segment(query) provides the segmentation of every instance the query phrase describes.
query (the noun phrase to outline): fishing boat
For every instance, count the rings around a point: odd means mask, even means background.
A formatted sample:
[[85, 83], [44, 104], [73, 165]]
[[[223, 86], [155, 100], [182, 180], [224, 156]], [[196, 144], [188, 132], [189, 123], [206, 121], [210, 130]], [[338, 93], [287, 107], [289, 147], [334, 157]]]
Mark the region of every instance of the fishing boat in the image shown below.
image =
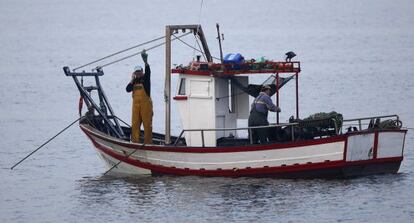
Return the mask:
[[[293, 61], [294, 53], [289, 51], [286, 58], [280, 61], [262, 60], [245, 60], [241, 54], [228, 54], [224, 56], [221, 49], [220, 34], [217, 26], [221, 57], [214, 62], [200, 25], [171, 25], [165, 27], [165, 34], [162, 38], [165, 42], [165, 133], [153, 133], [153, 144], [135, 143], [130, 141], [131, 127], [116, 116], [100, 83], [99, 77], [104, 75], [102, 65], [89, 72], [72, 70], [68, 67], [63, 68], [65, 75], [72, 77], [81, 95], [80, 104], [86, 103], [87, 110], [84, 114], [78, 109], [82, 117], [79, 122], [80, 128], [90, 140], [100, 156], [112, 172], [142, 175], [187, 175], [237, 177], [245, 176], [260, 177], [301, 178], [330, 178], [349, 177], [387, 173], [397, 173], [403, 159], [405, 138], [408, 129], [404, 128], [398, 115], [387, 115], [348, 119], [344, 119], [341, 114], [335, 112], [315, 114], [302, 119], [299, 114], [299, 81], [301, 66], [300, 61]], [[277, 112], [275, 122], [267, 126], [252, 127], [238, 126], [238, 120], [248, 119], [250, 109], [249, 98], [257, 96], [262, 85], [271, 84], [276, 105], [279, 105], [279, 91], [290, 81], [295, 82], [295, 110], [288, 123], [281, 123]], [[176, 39], [181, 41], [182, 35], [193, 34], [199, 44], [202, 54], [187, 65], [180, 65], [172, 68], [171, 59], [171, 42]], [[178, 136], [171, 136], [171, 102], [176, 102], [182, 130]], [[260, 144], [253, 142], [251, 132], [256, 128], [266, 128], [269, 133], [269, 142]], [[253, 84], [248, 81], [255, 75], [270, 75], [264, 83]], [[177, 88], [174, 96], [171, 92], [171, 75], [178, 75]], [[95, 81], [94, 85], [85, 87], [83, 79], [88, 77]]]

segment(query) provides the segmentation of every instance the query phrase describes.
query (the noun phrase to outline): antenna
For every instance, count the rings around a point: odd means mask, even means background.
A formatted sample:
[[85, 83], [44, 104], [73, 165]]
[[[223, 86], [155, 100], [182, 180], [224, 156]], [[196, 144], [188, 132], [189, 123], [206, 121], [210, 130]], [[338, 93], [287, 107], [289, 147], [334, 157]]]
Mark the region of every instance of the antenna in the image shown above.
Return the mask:
[[219, 42], [220, 56], [221, 63], [223, 63], [223, 55], [221, 41], [219, 26], [218, 22], [217, 24], [216, 22], [217, 34], [218, 35], [217, 38]]

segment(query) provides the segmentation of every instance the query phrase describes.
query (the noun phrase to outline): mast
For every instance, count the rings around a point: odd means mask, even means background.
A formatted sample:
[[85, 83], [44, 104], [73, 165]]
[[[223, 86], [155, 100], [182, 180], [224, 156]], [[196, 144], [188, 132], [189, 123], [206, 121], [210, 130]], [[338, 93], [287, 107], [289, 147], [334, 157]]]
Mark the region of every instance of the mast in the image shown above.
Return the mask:
[[217, 34], [218, 34], [217, 38], [219, 42], [220, 56], [221, 63], [223, 63], [223, 56], [222, 47], [220, 33], [219, 25], [220, 24], [216, 23]]
[[166, 42], [165, 54], [166, 58], [165, 65], [165, 87], [164, 91], [165, 105], [165, 144], [170, 144], [171, 142], [171, 130], [170, 126], [171, 122], [171, 100], [170, 102], [171, 96], [171, 30], [169, 26], [166, 26], [166, 33], [165, 38], [166, 38], [165, 42]]
[[195, 37], [199, 36], [203, 49], [203, 50], [208, 62], [212, 62], [212, 57], [207, 44], [201, 25], [174, 25], [166, 26], [165, 33], [165, 41], [166, 45], [165, 52], [165, 86], [164, 90], [165, 108], [165, 144], [171, 144], [171, 37], [173, 33], [177, 33], [180, 31], [185, 32], [188, 30], [194, 33]]

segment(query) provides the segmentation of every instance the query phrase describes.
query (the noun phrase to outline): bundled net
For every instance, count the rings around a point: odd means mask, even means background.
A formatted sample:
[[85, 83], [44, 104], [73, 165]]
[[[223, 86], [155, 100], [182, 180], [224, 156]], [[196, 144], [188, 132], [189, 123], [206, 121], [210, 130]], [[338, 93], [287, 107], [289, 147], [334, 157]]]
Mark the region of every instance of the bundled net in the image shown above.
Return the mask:
[[343, 118], [342, 114], [333, 111], [328, 113], [322, 112], [317, 113], [313, 114], [306, 118], [302, 119], [295, 119], [291, 118], [290, 121], [292, 123], [294, 122], [299, 123], [299, 127], [302, 128], [309, 128], [324, 129], [328, 129], [333, 128], [340, 129], [342, 126], [343, 122]]

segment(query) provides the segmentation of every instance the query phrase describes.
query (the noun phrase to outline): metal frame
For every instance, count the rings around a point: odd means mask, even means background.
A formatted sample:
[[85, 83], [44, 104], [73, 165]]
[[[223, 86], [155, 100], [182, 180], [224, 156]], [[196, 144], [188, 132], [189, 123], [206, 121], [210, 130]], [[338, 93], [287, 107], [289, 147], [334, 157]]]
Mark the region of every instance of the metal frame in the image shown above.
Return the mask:
[[171, 36], [175, 33], [180, 31], [185, 32], [188, 30], [194, 33], [196, 37], [198, 36], [200, 40], [203, 47], [204, 54], [205, 54], [208, 62], [212, 62], [212, 57], [207, 44], [201, 25], [172, 25], [166, 26], [165, 31], [165, 40], [166, 44], [165, 53], [166, 57], [165, 58], [165, 87], [164, 91], [165, 109], [165, 144], [171, 144]]
[[201, 132], [202, 146], [203, 147], [205, 147], [204, 136], [204, 132], [209, 131], [217, 131], [244, 130], [248, 130], [249, 132], [249, 138], [250, 144], [253, 144], [251, 129], [265, 128], [278, 127], [290, 126], [292, 129], [291, 134], [292, 132], [291, 138], [293, 142], [294, 140], [294, 132], [293, 130], [294, 126], [298, 125], [298, 123], [285, 123], [283, 124], [270, 125], [262, 126], [247, 127], [239, 128], [227, 128], [207, 129], [186, 129], [182, 130], [180, 134], [176, 140], [173, 145], [176, 146], [178, 142], [184, 133], [185, 132]]
[[[66, 76], [71, 76], [73, 79], [79, 91], [81, 96], [85, 102], [88, 107], [88, 110], [92, 108], [98, 112], [99, 116], [103, 119], [104, 123], [103, 123], [106, 128], [108, 133], [115, 136], [119, 138], [126, 138], [125, 134], [122, 129], [114, 112], [104, 92], [100, 83], [99, 77], [104, 75], [103, 69], [97, 69], [96, 72], [71, 72], [68, 66], [63, 68], [63, 69]], [[96, 85], [94, 86], [84, 86], [83, 81], [83, 77], [94, 77]], [[91, 90], [96, 90], [98, 94], [99, 102], [99, 106], [91, 96]], [[80, 82], [78, 77], [82, 78]], [[109, 115], [107, 114], [109, 110]]]
[[[365, 120], [369, 120], [381, 118], [394, 118], [398, 121], [400, 121], [398, 115], [394, 114], [394, 115], [375, 116], [367, 117], [360, 118], [350, 119], [343, 120], [343, 123], [347, 122], [353, 122], [357, 121], [358, 125], [358, 130], [361, 131], [362, 129], [362, 121]], [[341, 130], [342, 132], [342, 130], [345, 125], [343, 124]]]
[[[289, 62], [287, 63], [292, 63], [292, 66], [294, 66], [294, 64], [298, 64], [298, 68], [297, 66], [298, 71], [294, 72], [293, 72], [295, 76], [295, 95], [296, 115], [296, 119], [299, 119], [299, 79], [300, 67], [300, 63], [298, 62]], [[276, 95], [275, 93], [276, 101], [276, 106], [278, 107], [280, 106], [279, 87], [280, 83], [279, 82], [280, 73], [282, 72], [277, 72], [275, 73], [276, 77], [275, 79], [276, 89]], [[276, 115], [276, 123], [279, 124], [280, 119], [279, 112], [277, 112]], [[289, 73], [291, 72], [287, 72], [285, 73]]]
[[[292, 128], [291, 131], [291, 140], [294, 141], [295, 139], [293, 130], [294, 126], [298, 126], [301, 124], [294, 122], [296, 123], [276, 123], [276, 125], [258, 126], [251, 127], [235, 128], [228, 128], [206, 129], [186, 129], [182, 130], [180, 134], [176, 140], [175, 141], [173, 145], [176, 146], [179, 141], [185, 132], [197, 132], [197, 131], [201, 132], [202, 146], [203, 147], [205, 147], [204, 136], [204, 132], [211, 131], [226, 131], [237, 130], [235, 131], [242, 130], [248, 130], [249, 134], [249, 138], [250, 144], [253, 144], [252, 135], [251, 129], [263, 128], [280, 127], [289, 126]], [[361, 121], [363, 120], [367, 120], [379, 118], [395, 117], [397, 121], [399, 119], [398, 115], [387, 115], [385, 116], [375, 116], [362, 118], [343, 120], [343, 123], [347, 122], [358, 121], [359, 125], [359, 131], [363, 130], [362, 129]], [[342, 132], [343, 125], [339, 129], [337, 121], [334, 119], [330, 119], [333, 121], [334, 125], [335, 134], [339, 136]]]

